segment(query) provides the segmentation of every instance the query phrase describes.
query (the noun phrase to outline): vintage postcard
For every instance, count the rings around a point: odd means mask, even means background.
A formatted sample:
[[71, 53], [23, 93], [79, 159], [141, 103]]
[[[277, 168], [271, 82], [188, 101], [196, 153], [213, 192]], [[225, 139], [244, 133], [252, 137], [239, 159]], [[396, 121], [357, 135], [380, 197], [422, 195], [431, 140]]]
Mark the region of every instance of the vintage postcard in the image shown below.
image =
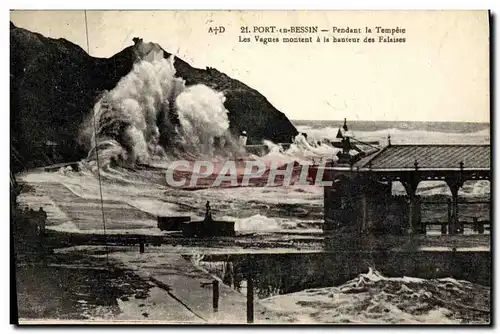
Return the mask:
[[489, 11], [10, 11], [10, 182], [12, 259], [15, 263], [15, 323], [24, 324], [134, 324], [491, 324], [491, 272], [490, 19]]

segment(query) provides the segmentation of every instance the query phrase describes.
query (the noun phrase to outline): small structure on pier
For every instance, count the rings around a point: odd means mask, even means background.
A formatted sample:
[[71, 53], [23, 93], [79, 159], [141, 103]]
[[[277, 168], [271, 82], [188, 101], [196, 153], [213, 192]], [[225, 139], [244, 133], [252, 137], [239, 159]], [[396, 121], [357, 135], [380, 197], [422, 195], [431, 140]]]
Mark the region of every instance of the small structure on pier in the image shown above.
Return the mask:
[[188, 237], [203, 237], [226, 236], [235, 236], [234, 222], [214, 220], [212, 216], [212, 212], [210, 204], [210, 201], [207, 201], [205, 206], [206, 208], [204, 220], [200, 221], [191, 221], [191, 217], [187, 216], [158, 216], [158, 228], [164, 231], [182, 231], [183, 236]]
[[225, 221], [213, 220], [212, 213], [209, 200], [206, 205], [205, 219], [201, 221], [195, 221], [182, 224], [182, 230], [183, 236], [188, 237], [203, 237], [226, 236], [235, 236], [234, 222], [229, 221]]
[[[490, 145], [394, 145], [390, 143], [376, 152], [368, 155], [352, 155], [349, 137], [345, 138], [339, 129], [343, 142], [342, 152], [338, 154], [339, 161], [325, 168], [325, 180], [333, 181], [333, 186], [324, 188], [325, 222], [325, 230], [335, 230], [348, 232], [374, 230], [384, 233], [425, 233], [426, 228], [421, 219], [421, 199], [415, 193], [420, 182], [440, 180], [445, 181], [449, 187], [452, 195], [452, 206], [448, 229], [449, 234], [456, 234], [459, 226], [458, 205], [458, 191], [466, 180], [491, 180], [490, 163]], [[407, 196], [392, 196], [392, 185], [393, 181], [400, 181], [406, 189]]]
[[165, 231], [181, 231], [182, 229], [183, 224], [187, 222], [190, 222], [191, 218], [192, 217], [186, 216], [158, 216], [157, 219], [157, 226], [160, 230]]

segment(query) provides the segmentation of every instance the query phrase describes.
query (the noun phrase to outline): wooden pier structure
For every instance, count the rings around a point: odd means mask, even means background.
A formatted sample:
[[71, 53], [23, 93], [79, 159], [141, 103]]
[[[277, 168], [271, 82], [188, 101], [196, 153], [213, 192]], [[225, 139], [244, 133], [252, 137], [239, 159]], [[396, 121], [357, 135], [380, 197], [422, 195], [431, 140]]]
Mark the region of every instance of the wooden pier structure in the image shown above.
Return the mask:
[[[389, 138], [386, 146], [371, 154], [353, 154], [353, 145], [345, 122], [343, 129], [339, 129], [338, 137], [342, 139], [342, 151], [337, 154], [338, 161], [325, 166], [324, 180], [333, 181], [332, 186], [324, 187], [325, 230], [355, 231], [362, 232], [368, 230], [391, 234], [426, 234], [426, 224], [422, 222], [421, 210], [422, 200], [416, 193], [419, 183], [427, 181], [445, 181], [452, 194], [451, 211], [448, 216], [447, 229], [443, 226], [442, 231], [451, 234], [462, 232], [459, 227], [464, 224], [459, 221], [459, 205], [458, 192], [466, 180], [491, 180], [490, 162], [491, 152], [490, 145], [392, 145]], [[407, 196], [392, 196], [392, 185], [393, 181], [400, 181], [406, 190]], [[487, 221], [480, 221], [474, 216], [472, 224], [475, 230], [484, 231], [484, 225], [490, 224], [491, 219]], [[491, 204], [489, 200], [484, 202], [489, 204], [491, 218]]]

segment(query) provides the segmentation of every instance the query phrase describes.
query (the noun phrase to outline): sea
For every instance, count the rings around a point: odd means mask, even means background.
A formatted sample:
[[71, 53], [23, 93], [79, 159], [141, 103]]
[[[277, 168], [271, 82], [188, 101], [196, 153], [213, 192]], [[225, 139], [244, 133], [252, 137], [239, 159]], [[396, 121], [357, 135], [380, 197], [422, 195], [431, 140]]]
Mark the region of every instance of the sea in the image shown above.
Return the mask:
[[[416, 121], [365, 121], [346, 119], [349, 130], [353, 132], [355, 137], [361, 140], [377, 140], [386, 145], [389, 135], [391, 143], [398, 144], [490, 144], [490, 123], [468, 122], [438, 122]], [[293, 120], [292, 123], [297, 127], [298, 131], [306, 133], [310, 139], [335, 138], [339, 127], [344, 124], [344, 120], [324, 120], [320, 121], [314, 120]]]

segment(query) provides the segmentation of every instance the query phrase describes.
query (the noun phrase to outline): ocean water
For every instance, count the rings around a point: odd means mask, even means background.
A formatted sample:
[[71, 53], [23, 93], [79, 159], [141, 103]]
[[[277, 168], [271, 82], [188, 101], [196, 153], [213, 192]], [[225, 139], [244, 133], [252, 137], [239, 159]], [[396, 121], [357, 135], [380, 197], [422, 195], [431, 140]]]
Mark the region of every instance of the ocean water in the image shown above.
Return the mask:
[[432, 279], [423, 279], [412, 277], [388, 277], [370, 268], [369, 272], [360, 274], [356, 277], [338, 286], [322, 288], [306, 289], [299, 292], [275, 296], [264, 299], [260, 302], [271, 309], [293, 316], [297, 323], [333, 323], [356, 324], [486, 324], [490, 322], [490, 289], [486, 287], [466, 281], [452, 278]]
[[[347, 124], [349, 129], [357, 139], [365, 141], [380, 141], [381, 144], [386, 144], [390, 134], [392, 144], [490, 144], [490, 123], [450, 122], [413, 122], [391, 121], [365, 121], [347, 120]], [[324, 138], [334, 139], [337, 133], [338, 128], [342, 126], [344, 122], [340, 120], [334, 121], [314, 121], [294, 120], [293, 123], [297, 128], [301, 132], [307, 133], [309, 140], [320, 140]]]
[[[413, 254], [397, 254], [391, 257], [381, 252], [370, 253], [366, 251], [354, 255], [347, 252], [307, 254], [265, 254], [260, 256], [248, 255], [233, 256], [225, 261], [221, 261], [221, 255], [214, 259], [209, 255], [193, 260], [198, 266], [219, 277], [223, 282], [244, 294], [247, 293], [248, 275], [251, 270], [256, 300], [270, 309], [288, 316], [295, 323], [421, 324], [489, 323], [490, 287], [482, 285], [489, 280], [485, 270], [471, 281], [450, 277], [450, 269], [458, 277], [472, 279], [474, 274], [460, 264], [475, 259], [471, 254], [464, 253], [452, 255], [448, 252]], [[416, 263], [423, 263], [431, 261], [435, 268], [426, 267]], [[414, 257], [415, 264], [402, 259], [406, 256]], [[462, 258], [458, 263], [450, 262], [454, 255]], [[395, 276], [398, 271], [405, 275]], [[391, 272], [390, 266], [398, 268]]]
[[[353, 131], [364, 131], [362, 132], [377, 131], [391, 129], [397, 129], [407, 131], [422, 131], [448, 133], [475, 133], [490, 128], [489, 123], [473, 122], [439, 122], [417, 121], [363, 121], [346, 119], [348, 127]], [[292, 120], [292, 123], [297, 127], [317, 129], [324, 128], [338, 128], [344, 124], [344, 120]]]

